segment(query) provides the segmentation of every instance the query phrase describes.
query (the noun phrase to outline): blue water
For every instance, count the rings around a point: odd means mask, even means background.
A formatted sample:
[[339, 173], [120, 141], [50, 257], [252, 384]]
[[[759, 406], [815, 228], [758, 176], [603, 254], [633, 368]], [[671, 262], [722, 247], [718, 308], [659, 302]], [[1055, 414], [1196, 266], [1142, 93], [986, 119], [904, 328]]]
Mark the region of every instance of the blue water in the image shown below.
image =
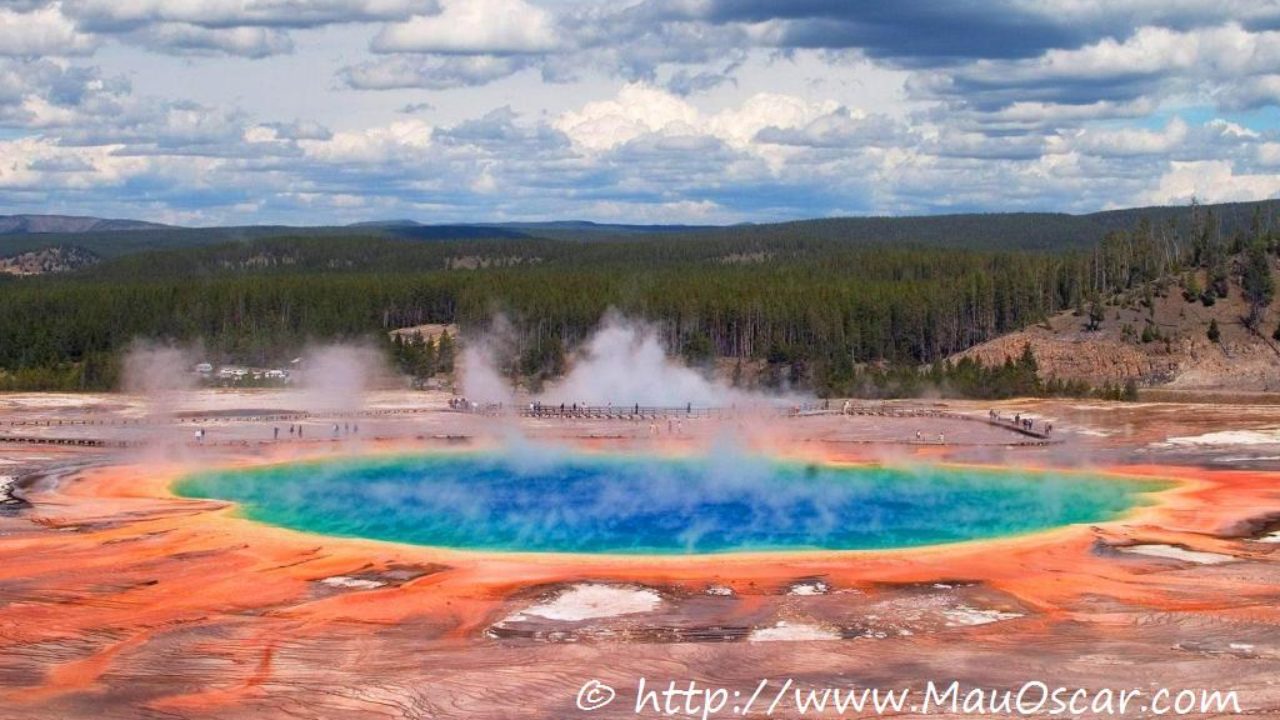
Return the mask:
[[469, 453], [370, 458], [284, 465], [192, 475], [178, 482], [179, 495], [235, 501], [250, 519], [304, 531], [434, 546], [505, 551], [672, 554], [805, 549], [879, 549], [945, 543], [1025, 533], [1070, 524], [1102, 521], [1117, 517], [1161, 485], [1079, 475], [966, 469], [938, 466], [912, 468], [820, 466], [750, 457], [683, 459], [589, 455]]

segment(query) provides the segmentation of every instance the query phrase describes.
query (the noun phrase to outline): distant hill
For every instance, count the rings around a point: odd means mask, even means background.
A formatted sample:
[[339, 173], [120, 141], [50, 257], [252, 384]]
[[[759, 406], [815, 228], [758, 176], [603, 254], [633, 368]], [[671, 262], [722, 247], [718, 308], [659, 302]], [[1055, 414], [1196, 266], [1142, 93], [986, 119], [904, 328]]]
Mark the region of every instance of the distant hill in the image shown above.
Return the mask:
[[546, 222], [510, 222], [490, 226], [523, 232], [530, 235], [552, 239], [583, 240], [613, 238], [649, 235], [666, 235], [684, 233], [695, 233], [729, 229], [725, 226], [701, 225], [618, 224], [583, 221], [550, 221]]
[[328, 226], [306, 227], [264, 225], [197, 228], [154, 226], [141, 230], [96, 230], [50, 233], [0, 233], [0, 257], [63, 245], [73, 245], [89, 250], [106, 259], [153, 251], [205, 247], [275, 238], [301, 238], [367, 240], [371, 238], [413, 241], [480, 240], [508, 240], [529, 238], [528, 234], [512, 229], [478, 225], [434, 225], [369, 223], [352, 226]]
[[346, 227], [357, 229], [380, 229], [396, 235], [426, 239], [444, 238], [451, 239], [466, 239], [508, 237], [540, 237], [550, 239], [570, 239], [574, 240], [650, 234], [657, 234], [719, 230], [725, 226], [699, 225], [624, 224], [600, 223], [588, 221], [564, 221], [457, 224], [428, 224], [409, 219], [390, 219], [354, 223]]
[[502, 226], [470, 225], [450, 225], [396, 224], [378, 226], [389, 235], [399, 238], [417, 240], [464, 240], [529, 238], [529, 234], [513, 228]]
[[[1003, 213], [889, 217], [849, 217], [724, 226], [607, 224], [582, 221], [434, 224], [407, 219], [393, 219], [338, 226], [303, 227], [266, 225], [199, 228], [182, 228], [134, 221], [30, 215], [0, 216], [0, 257], [63, 245], [76, 245], [106, 259], [143, 252], [209, 246], [271, 238], [310, 238], [364, 240], [374, 238], [410, 241], [546, 240], [591, 242], [706, 241], [753, 246], [765, 243], [775, 247], [796, 243], [828, 243], [862, 247], [937, 247], [972, 250], [1068, 251], [1089, 249], [1110, 231], [1131, 229], [1144, 216], [1160, 231], [1171, 223], [1185, 231], [1190, 225], [1191, 209], [1185, 205], [1125, 209], [1078, 215], [1059, 213]], [[1204, 205], [1201, 209], [1213, 212], [1224, 236], [1248, 230], [1257, 210], [1273, 225], [1280, 217], [1280, 199], [1257, 202]]]
[[[623, 224], [582, 221], [515, 222], [458, 226], [428, 225], [404, 219], [362, 223], [351, 227], [378, 228], [404, 237], [430, 229], [444, 230], [451, 227], [486, 228], [517, 232], [525, 236], [567, 240], [643, 240], [650, 237], [756, 241], [775, 241], [791, 239], [845, 242], [862, 245], [910, 245], [967, 249], [1066, 250], [1089, 248], [1109, 232], [1132, 229], [1144, 216], [1160, 229], [1172, 222], [1186, 229], [1192, 212], [1187, 205], [1131, 208], [1083, 214], [1025, 212], [898, 216], [838, 217], [771, 223], [747, 223], [731, 225]], [[1249, 229], [1256, 209], [1272, 220], [1280, 219], [1280, 200], [1203, 205], [1201, 210], [1214, 212], [1224, 236]]]
[[[1190, 225], [1191, 207], [1181, 205], [1134, 208], [1079, 215], [1060, 213], [988, 213], [895, 217], [852, 217], [804, 220], [780, 223], [729, 226], [662, 233], [666, 237], [685, 235], [691, 238], [771, 241], [798, 239], [843, 242], [867, 246], [895, 246], [946, 247], [960, 249], [1054, 251], [1089, 249], [1111, 231], [1132, 229], [1141, 218], [1148, 218], [1159, 230], [1172, 221], [1185, 231]], [[1228, 236], [1249, 229], [1256, 209], [1273, 222], [1280, 218], [1280, 199], [1256, 202], [1228, 203], [1201, 206], [1202, 211], [1214, 213], [1223, 235]]]
[[351, 223], [346, 227], [357, 228], [396, 228], [419, 227], [423, 224], [410, 219], [391, 219], [389, 220], [379, 220]]
[[73, 233], [139, 231], [168, 229], [172, 226], [133, 220], [119, 219], [106, 219], [93, 217], [31, 214], [0, 216], [0, 235], [48, 233]]

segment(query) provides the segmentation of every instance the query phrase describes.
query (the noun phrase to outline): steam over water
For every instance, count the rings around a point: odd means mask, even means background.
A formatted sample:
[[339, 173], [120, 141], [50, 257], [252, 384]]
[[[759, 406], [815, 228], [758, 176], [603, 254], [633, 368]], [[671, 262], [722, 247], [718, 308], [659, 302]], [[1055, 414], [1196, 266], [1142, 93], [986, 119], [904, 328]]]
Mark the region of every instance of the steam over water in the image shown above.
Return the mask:
[[878, 549], [936, 544], [1030, 532], [1068, 524], [1104, 521], [1118, 516], [1158, 485], [1084, 476], [932, 467], [910, 469], [816, 466], [744, 456], [732, 460], [639, 458], [546, 452], [539, 454], [486, 453], [446, 454], [322, 462], [200, 474], [182, 480], [176, 490], [186, 496], [235, 500], [249, 518], [299, 530], [435, 546], [505, 551], [660, 554], [802, 549]]
[[[548, 405], [564, 404], [685, 407], [768, 405], [782, 398], [775, 393], [768, 396], [733, 387], [705, 370], [691, 368], [671, 355], [661, 338], [657, 326], [611, 312], [606, 314], [591, 336], [571, 357], [569, 371], [542, 391], [537, 398]], [[468, 399], [484, 403], [504, 403], [513, 401], [514, 392], [511, 381], [500, 368], [510, 363], [515, 341], [510, 323], [500, 315], [488, 332], [468, 338], [464, 344], [462, 368], [462, 392]]]
[[544, 400], [551, 404], [579, 402], [594, 404], [681, 406], [688, 404], [699, 406], [725, 406], [750, 399], [746, 394], [707, 377], [669, 357], [654, 328], [615, 316], [606, 318], [581, 351], [570, 372], [545, 393]]

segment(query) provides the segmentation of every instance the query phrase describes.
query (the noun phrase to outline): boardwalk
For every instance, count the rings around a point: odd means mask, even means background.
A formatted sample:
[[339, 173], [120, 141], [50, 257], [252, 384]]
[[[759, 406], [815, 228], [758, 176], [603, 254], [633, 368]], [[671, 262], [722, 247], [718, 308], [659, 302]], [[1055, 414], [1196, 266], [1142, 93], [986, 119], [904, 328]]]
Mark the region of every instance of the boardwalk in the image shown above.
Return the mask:
[[664, 418], [726, 418], [735, 416], [740, 412], [734, 408], [704, 407], [696, 407], [689, 405], [678, 407], [665, 407], [633, 405], [626, 406], [537, 405], [520, 406], [517, 414], [522, 417], [568, 419], [649, 420]]
[[[814, 417], [859, 416], [980, 423], [1005, 430], [1033, 441], [1022, 444], [1045, 444], [1059, 442], [1046, 423], [1025, 418], [1007, 418], [990, 411], [986, 416], [956, 412], [934, 407], [916, 407], [885, 403], [835, 404], [823, 401], [812, 403], [715, 407], [681, 406], [538, 404], [504, 405], [467, 403], [450, 407], [387, 408], [337, 412], [269, 411], [219, 412], [133, 418], [30, 418], [0, 423], [8, 432], [0, 432], [0, 443], [101, 447], [135, 447], [154, 442], [156, 438], [111, 438], [112, 432], [129, 429], [195, 427], [250, 424], [318, 422], [328, 424], [350, 419], [404, 418], [436, 413], [453, 413], [484, 417], [519, 417], [534, 420], [647, 423], [677, 420], [733, 420], [745, 418], [770, 418], [781, 421]], [[257, 438], [211, 439], [187, 444], [216, 446], [265, 444]], [[327, 439], [329, 431], [311, 428], [315, 440]], [[85, 437], [75, 437], [76, 430], [82, 431], [101, 426], [101, 433], [87, 432]], [[293, 441], [292, 433], [288, 439], [276, 435], [271, 442]], [[58, 427], [70, 431], [67, 436], [57, 432]], [[349, 437], [345, 429], [341, 437]]]
[[[1028, 419], [1016, 420], [993, 414], [984, 417], [930, 408], [908, 408], [885, 405], [858, 405], [846, 404], [842, 409], [833, 409], [829, 402], [793, 405], [743, 408], [733, 407], [654, 407], [638, 405], [624, 406], [541, 405], [532, 404], [519, 407], [515, 414], [530, 418], [605, 420], [653, 420], [669, 418], [711, 418], [722, 419], [739, 417], [745, 414], [766, 415], [777, 417], [804, 417], [830, 415], [873, 416], [901, 418], [944, 419], [985, 424], [1045, 442], [1055, 442], [1048, 425], [1042, 422], [1034, 423]], [[474, 412], [498, 415], [509, 410], [500, 405], [477, 407]]]
[[440, 408], [427, 407], [423, 408], [397, 408], [315, 412], [304, 411], [263, 413], [253, 412], [212, 412], [204, 414], [184, 414], [173, 416], [164, 415], [139, 418], [74, 419], [38, 418], [0, 421], [0, 427], [23, 428], [79, 427], [90, 426], [117, 427], [136, 427], [182, 425], [195, 425], [219, 422], [297, 422], [314, 419], [348, 419], [393, 417], [411, 415], [420, 415], [439, 412]]
[[877, 416], [901, 418], [940, 418], [963, 421], [979, 422], [1009, 430], [1016, 433], [1041, 440], [1050, 440], [1052, 435], [1045, 423], [1026, 425], [1013, 419], [996, 415], [978, 416], [928, 408], [900, 408], [884, 406], [855, 406], [843, 411], [843, 414], [865, 416]]
[[0, 443], [52, 445], [88, 447], [107, 447], [118, 448], [139, 447], [146, 444], [138, 441], [118, 440], [111, 440], [99, 438], [74, 438], [62, 437], [28, 436], [0, 435]]

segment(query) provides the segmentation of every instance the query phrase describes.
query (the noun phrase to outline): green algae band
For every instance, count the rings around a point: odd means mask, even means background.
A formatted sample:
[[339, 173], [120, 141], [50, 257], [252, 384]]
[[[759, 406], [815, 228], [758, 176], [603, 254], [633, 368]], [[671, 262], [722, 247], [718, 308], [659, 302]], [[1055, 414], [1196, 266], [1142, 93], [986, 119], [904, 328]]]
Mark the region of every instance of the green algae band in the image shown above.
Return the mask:
[[452, 548], [532, 552], [684, 554], [745, 551], [890, 549], [998, 537], [1115, 518], [1160, 485], [1084, 475], [966, 469], [938, 466], [904, 468], [809, 465], [751, 458], [685, 460], [568, 454], [467, 453], [306, 463], [190, 475], [175, 487], [180, 495], [235, 501], [250, 519], [303, 531]]

